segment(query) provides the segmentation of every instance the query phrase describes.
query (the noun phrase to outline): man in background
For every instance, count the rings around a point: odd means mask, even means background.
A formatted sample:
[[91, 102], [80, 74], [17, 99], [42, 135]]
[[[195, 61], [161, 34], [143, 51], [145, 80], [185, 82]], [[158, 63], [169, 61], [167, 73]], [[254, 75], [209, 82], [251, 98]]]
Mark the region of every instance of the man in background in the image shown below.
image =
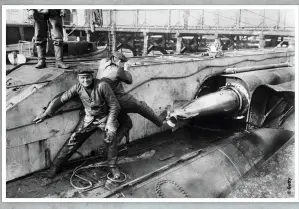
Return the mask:
[[35, 68], [42, 68], [46, 67], [46, 47], [48, 35], [48, 31], [51, 31], [51, 36], [53, 41], [56, 61], [56, 67], [66, 69], [70, 67], [63, 62], [63, 28], [62, 19], [65, 14], [65, 10], [55, 9], [28, 9], [28, 18], [34, 20], [34, 43], [35, 41], [38, 57], [38, 62], [35, 66]]

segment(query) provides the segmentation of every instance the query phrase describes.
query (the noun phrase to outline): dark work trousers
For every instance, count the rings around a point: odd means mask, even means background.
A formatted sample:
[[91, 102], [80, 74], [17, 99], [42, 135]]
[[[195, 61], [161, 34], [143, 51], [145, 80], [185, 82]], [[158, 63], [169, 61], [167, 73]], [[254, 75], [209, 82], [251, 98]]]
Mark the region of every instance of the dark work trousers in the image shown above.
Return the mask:
[[48, 30], [52, 31], [51, 32], [51, 35], [54, 45], [60, 46], [63, 42], [63, 35], [62, 18], [59, 13], [52, 13], [54, 12], [48, 14], [36, 13], [34, 17], [34, 23], [35, 33], [34, 38], [37, 45], [45, 44], [47, 40], [48, 36]]
[[123, 94], [119, 95], [116, 95], [117, 98], [121, 107], [121, 111], [125, 112], [126, 113], [137, 113], [149, 120], [159, 127], [161, 127], [163, 124], [163, 120], [158, 116], [155, 113], [152, 109], [152, 108], [148, 106], [145, 102], [137, 100], [135, 97], [129, 94]]
[[[70, 138], [66, 141], [62, 147], [56, 155], [55, 158], [52, 163], [59, 168], [68, 161], [68, 160], [81, 146], [97, 129], [98, 129], [102, 130], [92, 123], [85, 127], [84, 118], [85, 117], [82, 117], [76, 127]], [[115, 167], [117, 162], [117, 146], [116, 139], [114, 138], [111, 143], [107, 145], [108, 147], [108, 163], [109, 167]]]
[[[96, 130], [100, 128], [92, 123], [85, 127], [84, 121], [84, 117], [82, 117], [76, 127], [75, 130], [71, 136], [64, 144], [57, 154], [53, 162], [54, 165], [60, 168], [64, 164], [68, 161], [68, 160], [80, 147]], [[116, 134], [113, 138], [110, 144], [104, 142], [107, 149], [108, 155], [107, 160], [108, 158], [108, 167], [112, 168], [117, 166], [118, 154], [118, 144], [123, 137], [132, 127], [132, 122], [129, 116], [125, 113], [120, 113], [118, 118], [120, 125], [117, 130]]]

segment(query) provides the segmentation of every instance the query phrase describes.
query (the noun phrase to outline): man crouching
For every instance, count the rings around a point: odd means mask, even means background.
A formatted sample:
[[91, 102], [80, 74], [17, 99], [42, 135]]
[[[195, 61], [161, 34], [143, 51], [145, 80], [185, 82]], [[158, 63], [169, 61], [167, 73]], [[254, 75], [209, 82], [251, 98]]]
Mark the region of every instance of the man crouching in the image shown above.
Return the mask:
[[44, 113], [34, 119], [34, 122], [39, 123], [48, 117], [51, 117], [63, 104], [77, 96], [79, 96], [83, 104], [85, 111], [85, 115], [80, 120], [70, 138], [65, 143], [59, 151], [53, 161], [47, 176], [49, 178], [53, 178], [60, 169], [84, 142], [88, 138], [98, 129], [100, 129], [105, 132], [106, 138], [104, 139], [105, 143], [108, 147], [108, 165], [115, 179], [120, 178], [120, 172], [117, 163], [117, 129], [119, 125], [117, 118], [120, 111], [120, 106], [110, 86], [105, 82], [93, 78], [93, 70], [81, 68], [77, 73], [78, 83], [74, 85], [60, 96], [53, 99]]

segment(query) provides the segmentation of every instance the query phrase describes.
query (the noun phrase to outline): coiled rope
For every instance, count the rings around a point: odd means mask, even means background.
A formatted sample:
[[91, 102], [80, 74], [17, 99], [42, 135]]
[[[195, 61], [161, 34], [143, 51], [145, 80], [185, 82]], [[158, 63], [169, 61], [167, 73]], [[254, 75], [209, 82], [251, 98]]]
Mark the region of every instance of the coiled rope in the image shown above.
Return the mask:
[[[74, 188], [78, 190], [86, 190], [92, 188], [93, 184], [92, 182], [85, 178], [84, 178], [77, 174], [76, 173], [81, 170], [91, 168], [108, 167], [107, 162], [107, 161], [97, 163], [89, 165], [82, 167], [87, 161], [85, 161], [74, 169], [72, 174], [70, 178], [70, 183], [72, 186]], [[120, 172], [124, 177], [124, 178], [120, 180], [112, 178], [111, 175], [112, 173], [110, 172], [106, 174], [99, 177], [99, 179], [102, 179], [106, 177], [106, 178], [112, 182], [121, 183], [127, 180], [127, 177], [125, 173], [121, 172]], [[83, 187], [80, 187], [76, 186], [73, 182], [73, 178], [76, 177], [88, 183], [88, 185]]]

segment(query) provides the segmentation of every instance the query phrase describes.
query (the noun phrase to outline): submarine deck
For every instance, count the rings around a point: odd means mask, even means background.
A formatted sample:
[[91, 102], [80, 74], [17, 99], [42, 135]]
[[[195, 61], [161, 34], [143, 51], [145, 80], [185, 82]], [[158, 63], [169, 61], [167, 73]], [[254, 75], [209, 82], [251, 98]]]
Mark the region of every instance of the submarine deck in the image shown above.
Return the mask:
[[[226, 136], [232, 135], [233, 132], [224, 131], [220, 133], [216, 132], [203, 131], [198, 136], [194, 137], [194, 130], [184, 128], [173, 132], [169, 131], [151, 136], [133, 143], [128, 148], [128, 155], [123, 157], [120, 151], [120, 170], [126, 174], [129, 181], [137, 178], [159, 168], [176, 160], [182, 155], [195, 150], [202, 148], [210, 147], [212, 150], [212, 143]], [[70, 179], [72, 172], [77, 165], [71, 167], [58, 174], [53, 181], [48, 181], [45, 177], [47, 171], [41, 171], [27, 177], [7, 183], [7, 198], [34, 198], [49, 197], [53, 198], [60, 197], [89, 197], [89, 192], [78, 192], [81, 191], [73, 188], [70, 183]], [[103, 186], [91, 191], [93, 195], [95, 192], [99, 195], [108, 191]], [[91, 169], [90, 173], [101, 173], [102, 168]]]
[[[201, 149], [204, 156], [229, 143], [231, 136], [240, 134], [242, 130], [222, 129], [208, 129], [197, 126], [186, 126], [174, 132], [168, 131], [154, 135], [130, 144], [125, 152], [120, 151], [120, 155], [119, 162], [121, 171], [127, 175], [127, 182], [138, 178], [154, 171], [179, 159], [182, 155]], [[84, 161], [80, 161], [72, 163], [67, 167], [52, 180], [46, 178], [46, 170], [37, 172], [32, 175], [16, 180], [7, 183], [6, 194], [7, 198], [98, 198], [117, 186], [119, 184], [111, 184], [107, 186], [106, 169], [102, 167], [92, 168], [86, 169], [77, 173], [84, 178], [88, 178], [93, 184], [92, 188], [85, 190], [79, 190], [72, 187], [70, 181], [73, 170]], [[235, 186], [229, 188], [230, 192], [226, 195], [230, 198], [252, 196], [253, 192], [258, 197], [278, 197], [289, 198], [294, 194], [294, 189], [292, 189], [292, 195], [281, 189], [280, 185], [285, 185], [285, 175], [288, 174], [288, 177], [294, 179], [293, 169], [294, 147], [284, 145], [279, 151], [289, 154], [285, 155], [273, 155], [274, 157], [265, 162], [265, 168], [252, 171]], [[87, 186], [86, 182], [73, 178], [73, 183], [79, 187]], [[85, 162], [84, 166], [102, 160], [98, 158], [91, 158]], [[277, 164], [284, 165], [281, 169], [277, 169]], [[122, 192], [123, 197], [130, 197], [130, 192], [125, 195]], [[291, 139], [286, 144], [294, 145]], [[255, 192], [256, 187], [259, 187], [259, 193]], [[274, 179], [278, 184], [271, 184]], [[189, 188], [184, 188], [187, 192]]]

